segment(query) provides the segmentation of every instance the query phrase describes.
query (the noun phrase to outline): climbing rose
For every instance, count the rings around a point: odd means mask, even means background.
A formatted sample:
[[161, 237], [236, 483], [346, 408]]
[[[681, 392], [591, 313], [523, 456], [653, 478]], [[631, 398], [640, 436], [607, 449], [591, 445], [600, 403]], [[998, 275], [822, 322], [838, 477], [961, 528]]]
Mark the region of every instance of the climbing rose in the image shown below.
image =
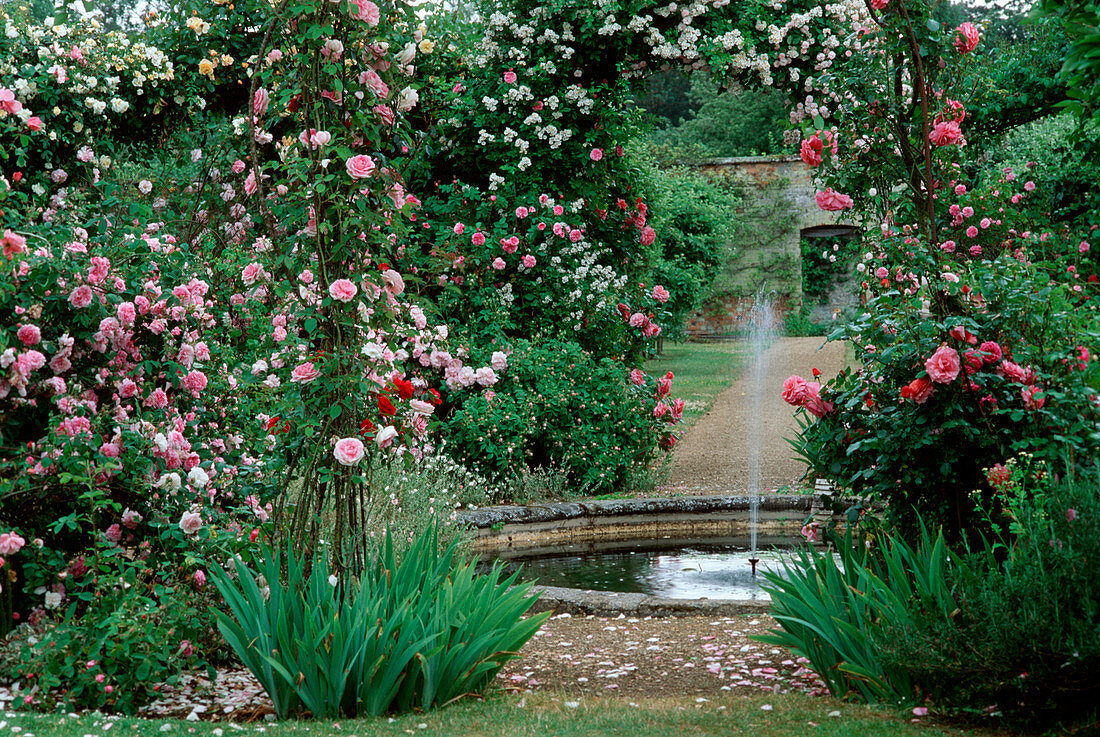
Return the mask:
[[974, 25], [968, 22], [965, 22], [956, 28], [956, 36], [954, 42], [954, 46], [960, 53], [964, 54], [969, 53], [975, 49], [980, 41], [980, 37], [978, 31]]
[[936, 146], [954, 145], [960, 142], [963, 136], [959, 124], [954, 121], [944, 121], [935, 125], [933, 129], [929, 134], [929, 139], [932, 144]]
[[822, 162], [823, 141], [815, 134], [809, 138], [802, 141], [800, 149], [800, 156], [804, 163], [811, 167], [819, 166]]
[[1025, 407], [1030, 410], [1035, 410], [1040, 409], [1046, 404], [1046, 398], [1038, 386], [1026, 386], [1021, 389], [1021, 394]]
[[353, 299], [356, 295], [358, 290], [355, 284], [347, 279], [337, 279], [329, 286], [329, 292], [332, 297], [337, 300], [346, 303]]
[[629, 377], [632, 384], [636, 386], [642, 386], [645, 382], [645, 376], [644, 372], [636, 368], [630, 371]]
[[298, 383], [302, 384], [311, 382], [320, 375], [313, 362], [306, 362], [295, 367], [291, 373], [291, 379], [292, 383]]
[[956, 350], [946, 346], [942, 346], [925, 362], [925, 367], [931, 380], [936, 383], [945, 384], [952, 382], [958, 375], [960, 368], [960, 359]]
[[917, 404], [922, 404], [933, 394], [934, 385], [928, 378], [918, 378], [901, 388], [900, 394], [903, 399], [911, 399]]
[[86, 285], [81, 285], [72, 291], [69, 297], [70, 303], [77, 308], [83, 308], [89, 306], [93, 299], [93, 294], [91, 288]]
[[595, 162], [602, 160], [603, 156], [603, 151], [598, 148], [593, 148], [590, 153], [590, 159]]
[[377, 26], [380, 20], [380, 12], [378, 6], [369, 0], [351, 0], [349, 10], [352, 18], [366, 22], [368, 26], [372, 27]]
[[185, 512], [181, 517], [178, 523], [179, 529], [189, 536], [194, 535], [202, 526], [202, 520], [201, 515], [197, 512]]
[[824, 191], [816, 193], [815, 199], [820, 209], [827, 211], [841, 211], [853, 207], [853, 201], [849, 196], [835, 191], [831, 188], [826, 188]]
[[339, 463], [345, 466], [351, 466], [358, 465], [365, 455], [365, 451], [363, 443], [359, 439], [352, 437], [339, 439], [334, 448], [334, 456]]
[[369, 156], [363, 155], [358, 155], [351, 158], [346, 161], [346, 169], [349, 175], [354, 179], [358, 179], [370, 177], [374, 172], [376, 168], [375, 162]]
[[18, 552], [25, 544], [25, 539], [13, 532], [9, 532], [0, 534], [0, 554], [5, 555], [12, 555]]
[[38, 344], [41, 340], [41, 336], [40, 329], [34, 325], [24, 325], [17, 330], [17, 338], [27, 347]]
[[658, 302], [665, 303], [669, 300], [670, 294], [667, 289], [660, 285], [655, 285], [652, 294], [653, 298]]
[[995, 342], [991, 341], [987, 341], [982, 343], [979, 347], [983, 355], [983, 361], [987, 364], [991, 364], [1001, 360], [1003, 356], [1000, 346]]

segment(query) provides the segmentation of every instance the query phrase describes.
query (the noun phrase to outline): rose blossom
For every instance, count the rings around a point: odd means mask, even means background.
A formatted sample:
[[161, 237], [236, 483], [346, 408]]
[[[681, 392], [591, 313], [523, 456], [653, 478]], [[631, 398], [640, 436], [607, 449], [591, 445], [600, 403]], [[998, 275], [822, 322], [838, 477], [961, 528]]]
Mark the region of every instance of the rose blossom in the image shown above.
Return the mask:
[[961, 129], [958, 123], [954, 121], [944, 121], [935, 125], [933, 129], [929, 134], [929, 141], [935, 146], [955, 145], [960, 142], [963, 138]]
[[1021, 389], [1021, 394], [1025, 407], [1030, 410], [1037, 410], [1042, 408], [1046, 402], [1046, 398], [1038, 386], [1026, 386]]
[[934, 391], [934, 384], [928, 378], [917, 378], [901, 389], [900, 394], [903, 399], [911, 399], [917, 404], [924, 404]]
[[189, 390], [194, 397], [198, 397], [201, 392], [207, 386], [208, 380], [203, 372], [195, 370], [188, 373], [184, 378], [182, 382], [185, 388]]
[[1001, 348], [996, 342], [991, 341], [987, 341], [980, 344], [979, 348], [983, 355], [983, 361], [987, 364], [991, 364], [1001, 360], [1003, 356]]
[[835, 191], [831, 188], [827, 188], [823, 191], [815, 194], [815, 200], [820, 209], [827, 211], [841, 211], [853, 207], [854, 203], [850, 197], [844, 194]]
[[960, 359], [956, 350], [946, 346], [942, 346], [925, 362], [925, 367], [931, 380], [936, 383], [945, 384], [952, 382], [958, 375], [960, 368]]
[[964, 54], [969, 53], [976, 48], [980, 40], [980, 36], [978, 31], [974, 25], [968, 22], [964, 22], [957, 27], [955, 40], [953, 45], [960, 53]]
[[411, 399], [409, 402], [409, 407], [414, 413], [425, 416], [431, 415], [434, 412], [435, 406], [428, 402], [416, 399]]
[[380, 21], [380, 12], [378, 6], [370, 0], [351, 0], [349, 7], [349, 12], [352, 18], [363, 21], [370, 27], [377, 26]]
[[393, 444], [393, 442], [397, 435], [397, 431], [392, 425], [388, 425], [380, 430], [379, 430], [375, 437], [375, 443], [381, 448], [386, 448]]
[[401, 294], [404, 290], [405, 286], [401, 275], [396, 271], [392, 269], [387, 269], [381, 273], [383, 282], [385, 283], [387, 291], [396, 296]]
[[590, 159], [595, 162], [602, 160], [603, 156], [603, 151], [598, 148], [593, 148], [590, 153]]
[[27, 347], [38, 344], [41, 340], [41, 333], [39, 328], [35, 325], [24, 325], [17, 330], [17, 338]]
[[365, 449], [363, 443], [358, 438], [348, 437], [337, 441], [334, 448], [334, 456], [341, 465], [348, 466], [354, 466], [359, 464], [365, 455]]
[[292, 370], [291, 377], [292, 383], [298, 383], [302, 384], [311, 382], [320, 375], [313, 362], [307, 362], [297, 366]]
[[12, 555], [18, 552], [25, 544], [25, 539], [14, 532], [8, 532], [6, 533], [0, 533], [0, 554], [5, 555]]
[[807, 382], [800, 376], [796, 375], [792, 375], [784, 382], [782, 392], [782, 398], [789, 404], [795, 406], [802, 406], [806, 399], [808, 393], [807, 386]]
[[358, 289], [354, 283], [347, 279], [337, 279], [329, 287], [329, 294], [336, 300], [346, 303], [350, 301], [356, 296]]
[[185, 512], [181, 517], [178, 523], [179, 529], [183, 531], [186, 535], [191, 536], [195, 534], [201, 528], [203, 523], [201, 515], [197, 512]]
[[822, 156], [823, 148], [823, 142], [816, 134], [802, 141], [800, 148], [800, 156], [804, 163], [811, 167], [815, 167], [821, 164], [823, 160]]
[[660, 285], [655, 285], [652, 292], [653, 299], [662, 304], [667, 302], [670, 298], [670, 294], [667, 289]]
[[507, 355], [501, 351], [492, 352], [490, 363], [491, 368], [498, 372], [506, 369], [508, 365]]
[[374, 160], [365, 155], [358, 155], [351, 158], [346, 161], [346, 168], [347, 172], [352, 178], [357, 179], [367, 178], [372, 176], [376, 168]]
[[630, 371], [629, 378], [632, 384], [636, 386], [642, 386], [645, 382], [645, 373], [641, 370], [637, 368]]
[[93, 300], [93, 293], [90, 287], [86, 285], [81, 285], [73, 290], [69, 297], [69, 302], [75, 307], [79, 309], [89, 306]]
[[1011, 361], [1003, 360], [998, 369], [998, 373], [1014, 382], [1023, 384], [1027, 382], [1028, 372], [1023, 368]]
[[534, 256], [530, 254], [527, 254], [522, 257], [522, 262], [524, 267], [529, 269], [534, 267], [537, 262]]

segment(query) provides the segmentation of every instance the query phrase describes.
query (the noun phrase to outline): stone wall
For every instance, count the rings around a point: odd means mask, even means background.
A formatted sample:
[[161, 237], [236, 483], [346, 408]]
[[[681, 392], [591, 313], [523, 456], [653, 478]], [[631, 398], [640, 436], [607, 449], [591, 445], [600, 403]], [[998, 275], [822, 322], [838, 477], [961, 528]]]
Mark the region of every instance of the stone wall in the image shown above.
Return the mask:
[[741, 333], [747, 329], [745, 321], [757, 291], [762, 288], [770, 293], [782, 312], [800, 309], [802, 304], [801, 235], [803, 230], [836, 224], [839, 220], [836, 214], [819, 210], [814, 199], [815, 191], [809, 167], [796, 156], [720, 158], [697, 166], [702, 171], [731, 176], [742, 185], [743, 205], [733, 214], [738, 226], [738, 237], [732, 248], [732, 255], [715, 276], [711, 299], [687, 320], [685, 331], [689, 338], [715, 337]]

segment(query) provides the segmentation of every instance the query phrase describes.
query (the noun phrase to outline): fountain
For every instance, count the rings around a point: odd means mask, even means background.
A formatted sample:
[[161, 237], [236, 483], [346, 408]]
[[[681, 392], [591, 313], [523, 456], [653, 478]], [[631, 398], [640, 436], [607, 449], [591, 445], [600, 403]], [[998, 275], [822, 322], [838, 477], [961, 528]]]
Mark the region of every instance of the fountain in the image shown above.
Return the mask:
[[748, 344], [751, 360], [751, 375], [749, 409], [748, 459], [749, 463], [748, 488], [750, 503], [750, 548], [751, 556], [748, 561], [752, 568], [752, 575], [755, 579], [757, 564], [761, 561], [756, 557], [760, 486], [760, 431], [762, 399], [766, 390], [765, 383], [768, 376], [768, 360], [767, 351], [777, 336], [775, 316], [771, 298], [763, 286], [757, 292], [749, 318], [749, 331]]

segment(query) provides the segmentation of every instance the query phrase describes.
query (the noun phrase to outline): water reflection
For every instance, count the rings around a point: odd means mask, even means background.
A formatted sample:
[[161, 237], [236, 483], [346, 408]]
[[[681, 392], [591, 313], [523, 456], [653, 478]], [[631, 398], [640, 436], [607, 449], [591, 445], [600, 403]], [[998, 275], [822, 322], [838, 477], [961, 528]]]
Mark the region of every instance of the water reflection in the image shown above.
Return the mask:
[[751, 576], [750, 551], [743, 547], [729, 548], [693, 547], [673, 550], [617, 551], [511, 560], [505, 563], [511, 571], [522, 562], [521, 579], [535, 582], [541, 585], [615, 592], [632, 592], [677, 599], [707, 598], [712, 599], [767, 600], [771, 597], [760, 587], [763, 571], [783, 572], [782, 559], [790, 559], [792, 549], [759, 551], [758, 578]]

